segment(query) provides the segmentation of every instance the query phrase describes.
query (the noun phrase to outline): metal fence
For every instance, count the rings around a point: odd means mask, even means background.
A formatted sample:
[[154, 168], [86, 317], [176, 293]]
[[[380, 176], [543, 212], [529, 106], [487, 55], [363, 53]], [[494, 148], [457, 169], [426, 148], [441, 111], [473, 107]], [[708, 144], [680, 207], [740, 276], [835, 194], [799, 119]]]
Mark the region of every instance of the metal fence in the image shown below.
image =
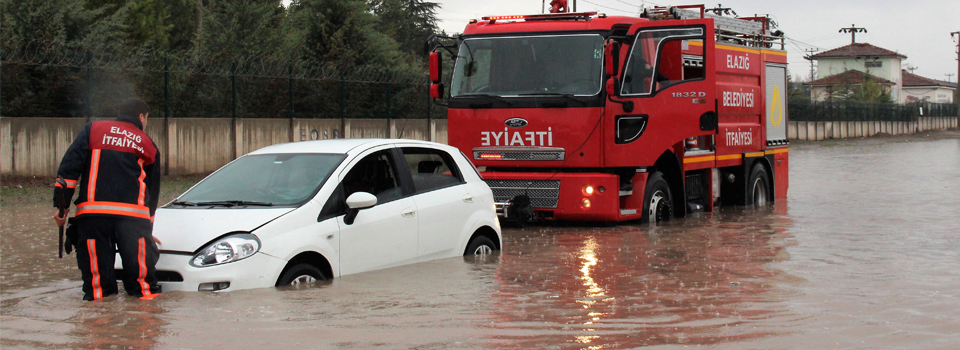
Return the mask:
[[788, 107], [789, 118], [793, 121], [900, 121], [905, 122], [914, 121], [920, 117], [956, 117], [958, 109], [956, 104], [921, 103], [899, 104], [886, 103], [834, 102], [791, 101]]
[[235, 56], [187, 51], [169, 51], [72, 47], [68, 45], [9, 41], [0, 43], [0, 112], [5, 117], [113, 117], [119, 102], [128, 97], [139, 97], [151, 104], [153, 116], [179, 118], [405, 118], [415, 119], [445, 118], [447, 110], [433, 104], [429, 98], [427, 72], [423, 67], [406, 68], [340, 67], [277, 55], [269, 56]]

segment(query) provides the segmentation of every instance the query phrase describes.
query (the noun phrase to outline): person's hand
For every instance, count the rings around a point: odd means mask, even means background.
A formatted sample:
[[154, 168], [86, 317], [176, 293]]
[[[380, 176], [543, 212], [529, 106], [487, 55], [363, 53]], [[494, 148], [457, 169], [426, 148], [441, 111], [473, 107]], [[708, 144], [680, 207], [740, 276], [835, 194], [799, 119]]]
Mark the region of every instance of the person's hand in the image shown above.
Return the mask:
[[58, 227], [63, 227], [66, 223], [69, 210], [65, 210], [63, 211], [63, 215], [61, 218], [60, 214], [60, 210], [57, 210], [54, 215], [53, 218]]
[[161, 245], [162, 243], [161, 241], [154, 236], [152, 236], [152, 237], [154, 241], [157, 245]]

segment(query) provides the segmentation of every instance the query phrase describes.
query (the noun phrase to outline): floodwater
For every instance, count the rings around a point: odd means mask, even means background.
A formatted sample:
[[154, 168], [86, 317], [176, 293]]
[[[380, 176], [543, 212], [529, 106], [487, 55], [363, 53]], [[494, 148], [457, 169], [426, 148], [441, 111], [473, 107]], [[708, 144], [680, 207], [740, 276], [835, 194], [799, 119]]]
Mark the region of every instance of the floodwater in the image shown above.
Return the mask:
[[56, 244], [47, 203], [2, 207], [2, 282], [0, 322], [3, 349], [38, 348], [270, 348], [281, 347], [353, 349], [385, 348], [452, 349], [621, 349], [648, 346], [653, 349], [705, 348], [738, 349], [955, 349], [960, 348], [960, 180], [960, 133], [954, 131], [927, 136], [891, 137], [795, 144], [791, 147], [790, 199], [764, 209], [725, 208], [719, 212], [693, 215], [659, 227], [631, 224], [609, 227], [535, 227], [504, 229], [504, 252], [481, 260], [454, 258], [349, 276], [301, 289], [267, 289], [220, 293], [166, 293], [151, 302], [118, 295], [101, 302], [80, 302], [79, 275], [72, 255], [60, 261], [55, 255]]

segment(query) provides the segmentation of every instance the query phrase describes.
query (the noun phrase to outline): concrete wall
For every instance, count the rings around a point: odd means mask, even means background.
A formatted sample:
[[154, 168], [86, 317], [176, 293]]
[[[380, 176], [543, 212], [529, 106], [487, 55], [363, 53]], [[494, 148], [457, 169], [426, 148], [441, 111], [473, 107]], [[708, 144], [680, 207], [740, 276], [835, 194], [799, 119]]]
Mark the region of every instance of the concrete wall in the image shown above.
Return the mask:
[[[393, 119], [238, 119], [172, 118], [168, 119], [151, 119], [147, 126], [147, 134], [153, 139], [161, 153], [161, 161], [167, 174], [194, 174], [211, 172], [239, 156], [269, 145], [287, 142], [340, 138], [343, 129], [350, 138], [372, 137], [416, 139], [447, 143], [447, 120]], [[17, 175], [55, 176], [61, 157], [88, 120], [73, 118], [0, 118], [0, 173]], [[791, 140], [821, 140], [872, 136], [880, 133], [893, 135], [908, 134], [931, 130], [958, 128], [958, 117], [924, 117], [915, 122], [816, 122], [788, 121], [787, 137]]]
[[[288, 142], [340, 138], [345, 134], [353, 138], [399, 138], [429, 140], [446, 143], [446, 120], [400, 119], [244, 119], [182, 118], [162, 119], [149, 119], [146, 131], [160, 149], [162, 164], [167, 174], [192, 174], [212, 172], [237, 157], [269, 145]], [[88, 121], [80, 118], [0, 118], [0, 173], [16, 175], [55, 176], [61, 158], [78, 133]]]
[[898, 135], [915, 133], [933, 130], [958, 129], [958, 117], [924, 117], [915, 122], [870, 121], [856, 122], [837, 121], [831, 122], [788, 121], [787, 132], [788, 140], [817, 141], [828, 139], [836, 139], [862, 137], [868, 137], [880, 134]]

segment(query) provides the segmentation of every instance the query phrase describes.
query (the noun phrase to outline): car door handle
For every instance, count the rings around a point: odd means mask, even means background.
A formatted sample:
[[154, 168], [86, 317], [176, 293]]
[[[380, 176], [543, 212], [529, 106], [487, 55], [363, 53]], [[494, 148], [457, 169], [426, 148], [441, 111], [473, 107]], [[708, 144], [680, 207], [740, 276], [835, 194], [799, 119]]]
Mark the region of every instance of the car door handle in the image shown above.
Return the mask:
[[417, 210], [410, 208], [408, 208], [403, 211], [402, 210], [401, 216], [407, 218], [411, 218], [415, 217], [416, 211]]
[[463, 196], [462, 199], [465, 203], [473, 203], [473, 200], [474, 198], [472, 194], [467, 194]]

